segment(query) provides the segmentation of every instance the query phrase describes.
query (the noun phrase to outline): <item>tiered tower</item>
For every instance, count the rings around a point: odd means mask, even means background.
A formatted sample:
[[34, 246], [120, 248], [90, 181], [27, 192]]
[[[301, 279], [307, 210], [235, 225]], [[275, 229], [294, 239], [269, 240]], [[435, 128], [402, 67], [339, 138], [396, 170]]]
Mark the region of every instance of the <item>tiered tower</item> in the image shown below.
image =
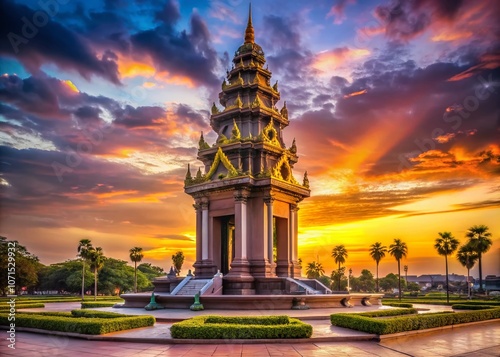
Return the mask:
[[233, 66], [222, 83], [222, 91], [219, 95], [221, 109], [214, 102], [211, 112], [210, 125], [218, 135], [217, 142], [210, 146], [205, 140], [202, 133], [199, 142], [198, 159], [204, 163], [204, 174], [200, 168], [193, 177], [189, 167], [185, 181], [185, 192], [194, 198], [196, 214], [196, 249], [195, 278], [211, 278], [219, 269], [224, 275], [224, 294], [266, 294], [279, 290], [279, 281], [286, 277], [300, 277], [300, 267], [297, 260], [298, 222], [298, 203], [310, 195], [309, 184], [306, 173], [301, 185], [294, 177], [292, 171], [294, 164], [298, 161], [295, 139], [288, 149], [283, 141], [282, 132], [289, 124], [286, 101], [279, 111], [276, 106], [280, 98], [277, 81], [271, 86], [271, 73], [267, 68], [263, 50], [254, 40], [254, 32], [250, 7], [244, 42], [235, 53]]

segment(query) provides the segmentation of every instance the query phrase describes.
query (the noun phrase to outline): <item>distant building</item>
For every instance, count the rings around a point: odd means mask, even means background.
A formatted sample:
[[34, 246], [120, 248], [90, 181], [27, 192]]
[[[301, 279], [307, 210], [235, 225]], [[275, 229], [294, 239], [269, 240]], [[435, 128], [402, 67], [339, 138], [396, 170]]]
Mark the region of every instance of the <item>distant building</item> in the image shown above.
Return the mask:
[[[419, 284], [420, 287], [425, 290], [426, 289], [438, 288], [440, 286], [445, 288], [446, 282], [446, 276], [442, 274], [425, 274], [420, 276], [414, 275], [410, 275], [407, 277], [407, 281]], [[467, 282], [467, 277], [463, 275], [453, 274], [449, 274], [448, 279], [450, 286], [450, 288], [457, 287], [463, 284], [465, 285]], [[474, 283], [474, 278], [471, 276], [469, 276], [469, 281]]]
[[492, 275], [487, 275], [484, 280], [484, 286], [485, 290], [490, 291], [500, 291], [500, 276]]

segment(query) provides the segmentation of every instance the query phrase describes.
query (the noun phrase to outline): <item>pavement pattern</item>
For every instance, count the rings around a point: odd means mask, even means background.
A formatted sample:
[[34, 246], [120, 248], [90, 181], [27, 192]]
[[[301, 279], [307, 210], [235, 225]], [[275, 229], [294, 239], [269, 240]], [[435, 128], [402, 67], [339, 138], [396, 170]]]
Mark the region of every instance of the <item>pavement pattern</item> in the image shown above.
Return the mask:
[[[268, 356], [347, 356], [351, 357], [364, 356], [414, 356], [419, 357], [438, 356], [462, 356], [473, 357], [500, 356], [500, 321], [496, 321], [450, 329], [439, 329], [435, 331], [379, 341], [356, 341], [359, 336], [368, 335], [360, 332], [330, 326], [329, 321], [325, 319], [326, 311], [306, 310], [293, 312], [293, 315], [301, 315], [302, 319], [313, 325], [315, 341], [300, 343], [291, 343], [284, 340], [280, 343], [236, 344], [229, 340], [216, 344], [170, 344], [169, 322], [160, 322], [151, 327], [112, 333], [104, 336], [127, 338], [131, 342], [113, 341], [91, 341], [68, 337], [17, 331], [15, 349], [7, 348], [8, 341], [4, 338], [0, 339], [0, 356], [33, 357], [60, 357], [113, 356], [117, 357], [138, 356], [152, 357], [157, 356], [174, 356], [178, 357], [203, 356], [247, 356], [251, 357]], [[44, 311], [67, 311], [80, 307], [76, 304], [66, 303], [63, 304], [46, 304]], [[193, 313], [185, 310], [173, 311], [161, 310], [153, 313], [155, 316], [162, 315], [160, 319], [174, 315], [178, 318]], [[367, 311], [382, 308], [373, 306], [368, 308], [363, 307], [348, 309], [329, 309], [328, 313], [349, 312], [358, 310]], [[142, 309], [117, 310], [123, 313], [145, 313]], [[334, 342], [320, 342], [320, 337], [336, 337]], [[439, 310], [443, 307], [424, 306], [432, 311]], [[290, 311], [277, 311], [276, 314], [289, 314]], [[155, 343], [139, 341], [156, 339]], [[225, 311], [225, 315], [233, 315], [234, 312]], [[241, 315], [248, 315], [249, 311], [243, 311]], [[323, 319], [317, 319], [322, 313]]]

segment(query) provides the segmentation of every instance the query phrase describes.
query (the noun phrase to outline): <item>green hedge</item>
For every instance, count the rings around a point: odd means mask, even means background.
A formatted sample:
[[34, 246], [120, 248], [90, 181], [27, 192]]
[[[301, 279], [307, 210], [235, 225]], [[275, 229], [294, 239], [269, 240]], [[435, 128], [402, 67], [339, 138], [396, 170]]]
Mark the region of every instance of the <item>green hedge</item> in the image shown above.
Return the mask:
[[[460, 299], [462, 300], [450, 299], [449, 303], [446, 302], [446, 299], [424, 299], [406, 298], [403, 300], [405, 303], [420, 304], [447, 305], [460, 304], [474, 304], [485, 305], [500, 306], [500, 301], [482, 300], [468, 300]], [[384, 298], [381, 302], [385, 305], [395, 303], [401, 302], [397, 299], [390, 299]]]
[[204, 316], [199, 316], [173, 324], [170, 330], [173, 338], [186, 339], [270, 339], [307, 338], [312, 335], [312, 326], [301, 321], [287, 316], [240, 317]]
[[413, 308], [413, 304], [409, 303], [383, 303], [383, 305], [388, 306], [394, 307], [407, 308]]
[[455, 310], [481, 310], [494, 308], [496, 306], [488, 305], [468, 304], [455, 304], [450, 307]]
[[82, 302], [81, 304], [81, 308], [84, 309], [94, 308], [103, 307], [113, 307], [116, 303], [120, 303], [118, 302], [106, 302], [102, 301], [104, 302]]
[[387, 319], [381, 319], [371, 318], [363, 314], [332, 314], [330, 318], [332, 325], [353, 329], [366, 332], [380, 335], [396, 333], [407, 331], [427, 329], [432, 328], [450, 325], [500, 318], [500, 308], [484, 310], [454, 313], [445, 313], [427, 314], [408, 316], [395, 317]]
[[129, 315], [112, 312], [108, 312], [93, 310], [72, 310], [71, 312], [72, 316], [76, 317], [97, 318], [110, 318], [125, 317], [129, 317], [138, 316], [136, 315]]
[[[394, 309], [380, 310], [368, 312], [359, 313], [355, 314], [358, 315], [368, 317], [382, 317], [397, 316], [411, 314], [417, 314], [418, 310], [414, 308], [404, 308], [400, 309]], [[348, 315], [353, 314], [351, 313], [347, 313]]]
[[[104, 334], [116, 331], [124, 330], [154, 325], [156, 319], [152, 316], [146, 315], [139, 316], [121, 315], [113, 318], [95, 317], [76, 317], [70, 313], [47, 313], [16, 313], [16, 318], [15, 322], [17, 327], [26, 327], [54, 331], [70, 332], [75, 333], [95, 335]], [[0, 314], [0, 325], [9, 326], [8, 316], [5, 314]]]
[[[43, 308], [46, 306], [42, 303], [22, 303], [16, 302], [15, 307], [16, 310], [30, 308]], [[10, 306], [6, 304], [2, 304], [1, 306], [0, 304], [0, 312], [4, 311], [8, 311], [10, 310]]]

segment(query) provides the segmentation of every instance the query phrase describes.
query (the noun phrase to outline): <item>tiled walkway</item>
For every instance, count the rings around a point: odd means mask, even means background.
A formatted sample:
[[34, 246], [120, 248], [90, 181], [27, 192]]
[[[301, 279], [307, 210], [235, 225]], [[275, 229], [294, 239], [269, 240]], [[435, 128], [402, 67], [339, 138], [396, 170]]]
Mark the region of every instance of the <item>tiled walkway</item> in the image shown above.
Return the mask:
[[87, 341], [63, 337], [59, 337], [19, 332], [16, 337], [17, 341], [15, 351], [6, 347], [5, 340], [1, 341], [0, 356], [33, 357], [67, 357], [110, 356], [116, 357], [141, 356], [147, 357], [162, 356], [188, 357], [207, 356], [246, 356], [250, 357], [271, 356], [337, 356], [341, 357], [374, 356], [390, 357], [397, 356], [450, 356], [485, 357], [500, 356], [500, 323], [491, 323], [484, 325], [478, 325], [426, 334], [378, 343], [374, 342], [275, 344], [255, 344], [237, 345], [228, 343], [215, 345], [170, 345], [97, 341]]
[[[170, 337], [168, 329], [171, 323], [158, 323], [153, 327], [113, 333], [108, 335], [137, 339], [151, 338], [163, 343], [118, 342], [104, 341], [88, 341], [60, 336], [42, 335], [18, 331], [16, 335], [16, 350], [8, 348], [5, 337], [0, 338], [0, 356], [33, 357], [63, 357], [112, 356], [120, 357], [135, 356], [151, 357], [156, 356], [195, 356], [247, 356], [251, 357], [268, 356], [346, 356], [350, 357], [365, 356], [416, 356], [420, 357], [437, 356], [462, 356], [473, 357], [500, 356], [500, 321], [426, 333], [378, 342], [360, 341], [344, 341], [356, 334], [363, 335], [364, 333], [330, 326], [328, 319], [316, 320], [316, 316], [326, 316], [333, 312], [347, 312], [343, 308], [325, 311], [319, 310], [287, 311], [290, 315], [295, 314], [311, 323], [314, 329], [313, 337], [335, 336], [341, 340], [336, 342], [279, 343], [267, 344], [233, 344], [229, 341], [223, 341], [219, 344], [202, 345], [198, 344], [168, 344], [163, 342]], [[159, 310], [153, 313], [158, 318], [188, 318], [192, 311]], [[79, 307], [77, 304], [66, 303], [62, 304], [47, 304], [45, 310], [67, 311]], [[347, 310], [350, 312], [372, 310], [382, 308], [373, 306], [368, 308], [358, 307]], [[144, 313], [143, 309], [126, 309], [126, 313]], [[426, 306], [432, 310], [443, 308], [439, 307]], [[240, 314], [253, 314], [246, 311]], [[252, 312], [258, 314], [263, 312]]]

